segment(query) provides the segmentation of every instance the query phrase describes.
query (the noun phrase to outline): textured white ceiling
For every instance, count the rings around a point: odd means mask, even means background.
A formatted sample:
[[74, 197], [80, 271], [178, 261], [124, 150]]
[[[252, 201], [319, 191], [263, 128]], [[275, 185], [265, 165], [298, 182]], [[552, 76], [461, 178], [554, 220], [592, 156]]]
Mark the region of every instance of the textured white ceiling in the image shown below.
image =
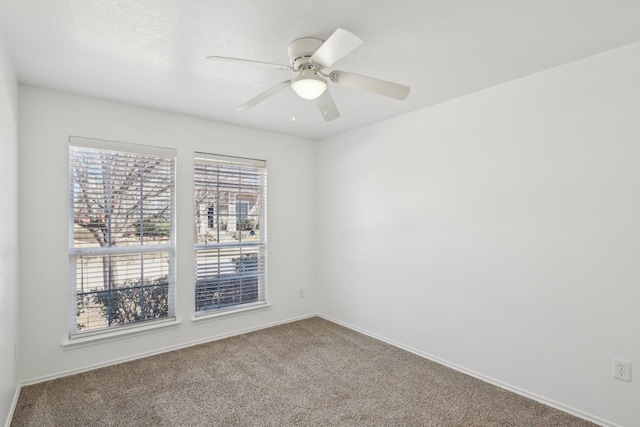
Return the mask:
[[[636, 41], [640, 40], [640, 1], [590, 0], [396, 0], [179, 0], [0, 0], [0, 25], [21, 83], [165, 110], [313, 139], [323, 138], [386, 119]], [[331, 122], [325, 122], [313, 101], [303, 101], [287, 88], [248, 112], [235, 111], [236, 107], [277, 83], [292, 77], [292, 73], [268, 67], [205, 60], [208, 55], [232, 56], [287, 65], [287, 45], [294, 39], [310, 36], [325, 39], [339, 26], [359, 36], [366, 43], [331, 68], [362, 74], [411, 86], [412, 91], [404, 102], [332, 84], [329, 88], [343, 117]]]

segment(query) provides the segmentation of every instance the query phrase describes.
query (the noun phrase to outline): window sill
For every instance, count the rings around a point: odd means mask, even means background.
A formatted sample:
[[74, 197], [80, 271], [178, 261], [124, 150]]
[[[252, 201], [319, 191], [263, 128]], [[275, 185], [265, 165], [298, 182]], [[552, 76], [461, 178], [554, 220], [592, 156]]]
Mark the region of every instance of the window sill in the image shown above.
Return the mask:
[[255, 305], [247, 306], [240, 308], [213, 312], [197, 315], [192, 318], [192, 322], [197, 323], [203, 322], [216, 319], [223, 317], [230, 317], [236, 315], [242, 315], [251, 312], [260, 311], [268, 309], [271, 307], [271, 303], [262, 302]]
[[154, 321], [153, 323], [145, 325], [135, 325], [119, 328], [116, 330], [108, 330], [78, 335], [65, 339], [62, 344], [64, 350], [69, 350], [88, 346], [125, 338], [146, 334], [179, 326], [181, 323], [176, 317], [159, 321]]

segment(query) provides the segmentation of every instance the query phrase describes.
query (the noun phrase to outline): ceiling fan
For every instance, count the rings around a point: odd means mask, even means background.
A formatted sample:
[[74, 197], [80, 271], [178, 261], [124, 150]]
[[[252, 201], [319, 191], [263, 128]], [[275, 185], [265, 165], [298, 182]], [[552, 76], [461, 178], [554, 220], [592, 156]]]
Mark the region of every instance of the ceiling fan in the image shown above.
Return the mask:
[[340, 114], [327, 88], [327, 79], [336, 84], [365, 90], [403, 101], [409, 95], [409, 87], [386, 81], [342, 71], [332, 71], [327, 74], [323, 70], [331, 66], [361, 45], [363, 41], [358, 37], [343, 29], [338, 28], [326, 41], [309, 37], [295, 40], [288, 45], [288, 54], [290, 61], [290, 65], [282, 65], [244, 59], [209, 55], [206, 59], [238, 62], [263, 65], [297, 73], [296, 77], [279, 83], [236, 108], [240, 110], [248, 110], [283, 89], [290, 86], [300, 97], [309, 100], [315, 100], [325, 120], [329, 121], [339, 118]]

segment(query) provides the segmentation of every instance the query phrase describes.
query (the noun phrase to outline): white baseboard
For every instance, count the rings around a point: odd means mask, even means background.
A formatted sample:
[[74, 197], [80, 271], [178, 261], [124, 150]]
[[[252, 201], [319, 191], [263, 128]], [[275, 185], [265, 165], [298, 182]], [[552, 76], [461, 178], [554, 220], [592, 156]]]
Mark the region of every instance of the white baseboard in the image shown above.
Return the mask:
[[5, 423], [5, 427], [10, 427], [17, 404], [21, 390], [21, 384], [18, 384], [16, 390], [14, 394], [14, 397]]
[[255, 327], [242, 329], [227, 333], [208, 337], [203, 339], [192, 341], [147, 352], [137, 354], [100, 363], [60, 372], [26, 380], [21, 383], [21, 387], [35, 384], [85, 372], [100, 368], [118, 364], [168, 352], [223, 339], [248, 333], [271, 327], [289, 323], [317, 316], [316, 313], [306, 315], [270, 323], [261, 325]]
[[440, 364], [493, 385], [541, 403], [604, 427], [622, 427], [622, 426], [602, 419], [587, 413], [527, 391], [502, 382], [447, 361], [379, 335], [366, 330], [319, 313], [317, 316], [350, 329], [412, 353], [424, 358]]

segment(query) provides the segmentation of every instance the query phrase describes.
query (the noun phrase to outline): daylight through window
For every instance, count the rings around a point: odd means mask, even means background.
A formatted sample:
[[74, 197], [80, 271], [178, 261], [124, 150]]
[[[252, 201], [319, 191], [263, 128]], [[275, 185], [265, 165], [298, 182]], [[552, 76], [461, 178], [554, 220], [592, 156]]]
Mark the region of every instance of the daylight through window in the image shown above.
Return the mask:
[[138, 323], [174, 317], [174, 265], [175, 251], [174, 224], [175, 150], [164, 149], [76, 138], [71, 138], [70, 154], [70, 269], [71, 291], [70, 335]]
[[195, 202], [194, 211], [196, 242], [196, 285], [195, 308], [197, 314], [266, 303], [266, 165], [264, 161], [196, 153], [195, 158]]

